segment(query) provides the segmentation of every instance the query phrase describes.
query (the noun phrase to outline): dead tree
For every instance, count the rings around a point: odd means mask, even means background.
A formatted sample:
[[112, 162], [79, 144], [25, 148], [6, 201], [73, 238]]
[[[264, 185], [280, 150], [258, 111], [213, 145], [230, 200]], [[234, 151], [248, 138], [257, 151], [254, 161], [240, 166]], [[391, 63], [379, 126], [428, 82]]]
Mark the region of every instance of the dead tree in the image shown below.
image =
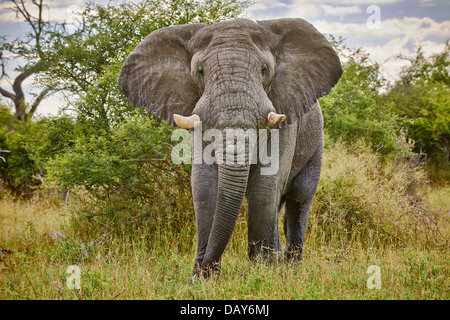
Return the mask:
[[[5, 70], [5, 66], [7, 59], [3, 57], [3, 51], [7, 51], [12, 53], [17, 57], [22, 57], [29, 62], [23, 67], [19, 68], [19, 73], [14, 80], [12, 86], [12, 92], [0, 87], [0, 94], [14, 102], [16, 118], [20, 121], [25, 121], [32, 117], [40, 103], [50, 91], [50, 87], [45, 87], [40, 93], [35, 96], [33, 101], [29, 104], [26, 103], [24, 93], [22, 86], [25, 79], [34, 74], [40, 71], [46, 66], [43, 57], [43, 53], [41, 49], [41, 39], [44, 28], [47, 23], [43, 17], [43, 11], [46, 6], [42, 0], [32, 0], [30, 5], [23, 0], [12, 0], [13, 5], [10, 9], [15, 12], [17, 18], [22, 17], [27, 24], [31, 27], [31, 31], [27, 34], [25, 40], [17, 39], [11, 42], [7, 42], [4, 37], [1, 42], [0, 62], [1, 62], [2, 73], [1, 78], [7, 77]], [[27, 7], [31, 5], [37, 6], [38, 12], [37, 16], [32, 15]]]

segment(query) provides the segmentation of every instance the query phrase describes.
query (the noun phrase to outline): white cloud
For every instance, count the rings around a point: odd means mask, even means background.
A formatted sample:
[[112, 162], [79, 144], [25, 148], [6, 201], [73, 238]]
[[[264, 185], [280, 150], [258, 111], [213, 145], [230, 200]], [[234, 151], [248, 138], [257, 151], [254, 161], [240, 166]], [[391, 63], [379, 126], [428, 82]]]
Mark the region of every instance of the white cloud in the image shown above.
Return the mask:
[[434, 0], [420, 0], [420, 6], [435, 6], [436, 4], [435, 5]]
[[366, 23], [356, 23], [330, 22], [326, 20], [318, 20], [314, 21], [315, 27], [321, 32], [327, 34], [338, 34], [343, 35], [346, 39], [346, 45], [353, 43], [363, 43], [362, 48], [370, 54], [370, 60], [382, 63], [382, 74], [389, 80], [393, 80], [397, 78], [401, 68], [409, 64], [406, 60], [395, 58], [399, 54], [410, 57], [414, 56], [416, 46], [422, 43], [424, 55], [428, 56], [433, 53], [442, 52], [445, 45], [444, 40], [440, 43], [433, 41], [423, 40], [431, 36], [446, 39], [450, 37], [450, 21], [437, 22], [429, 17], [420, 18], [414, 17], [404, 17], [400, 19], [395, 19], [381, 20], [381, 29], [369, 29]]
[[249, 16], [253, 17], [257, 14], [256, 19], [267, 19], [280, 18], [277, 8], [283, 10], [283, 17], [287, 18], [300, 17], [309, 20], [326, 15], [333, 15], [343, 17], [344, 15], [362, 13], [366, 6], [376, 3], [378, 5], [397, 2], [405, 0], [340, 0], [336, 1], [324, 0], [294, 0], [290, 3], [286, 4], [278, 0], [260, 0], [250, 7], [248, 11]]
[[[15, 79], [19, 74], [20, 73], [15, 72], [10, 74], [10, 78], [4, 78], [0, 79], [0, 87], [13, 93], [13, 89], [12, 86]], [[29, 77], [24, 80], [23, 80], [22, 84], [25, 86], [30, 86], [33, 84], [33, 80], [32, 77]]]
[[[74, 8], [78, 6], [83, 7], [86, 0], [67, 0], [65, 1], [52, 1], [45, 7], [43, 11], [43, 15], [44, 19], [48, 20], [52, 20], [63, 21], [69, 17]], [[13, 5], [9, 3], [7, 4], [3, 4], [0, 8], [0, 22], [13, 22], [22, 21], [22, 17], [17, 15], [13, 10], [9, 9], [13, 7]], [[31, 15], [37, 16], [38, 12], [37, 6], [32, 5], [28, 5], [27, 9]]]
[[319, 0], [314, 2], [330, 3], [330, 2], [334, 4], [335, 5], [371, 5], [373, 4], [378, 5], [382, 4], [400, 2], [405, 0], [337, 0], [333, 1], [327, 0]]
[[418, 41], [414, 43], [414, 48], [408, 48], [405, 38], [395, 38], [387, 43], [387, 44], [375, 46], [365, 46], [364, 48], [370, 55], [371, 60], [381, 63], [381, 71], [384, 77], [390, 81], [397, 79], [402, 68], [409, 65], [409, 61], [399, 58], [398, 55], [401, 55], [405, 57], [412, 57], [415, 55], [415, 51], [420, 42], [422, 46], [422, 51], [426, 57], [430, 57], [432, 55], [443, 51], [445, 47], [445, 43], [438, 43], [431, 41]]
[[[330, 15], [337, 15], [341, 16], [353, 13], [361, 13], [362, 9], [358, 5], [368, 4], [372, 4], [375, 0], [343, 0], [339, 1], [321, 0], [293, 0], [289, 5], [278, 0], [275, 1], [271, 0], [262, 0], [257, 2], [249, 8], [249, 14], [252, 15], [252, 12], [265, 11], [262, 16], [260, 12], [257, 19], [280, 18], [277, 14], [278, 14], [276, 9], [281, 9], [286, 8], [290, 10], [282, 17], [301, 17], [307, 19], [321, 16], [329, 14]], [[376, 3], [378, 4], [395, 2], [401, 0], [377, 0]]]
[[266, 10], [275, 8], [286, 7], [290, 6], [280, 1], [274, 0], [272, 1], [256, 1], [251, 7], [252, 10]]
[[288, 18], [297, 17], [301, 17], [305, 19], [316, 17], [322, 15], [323, 11], [318, 3], [310, 0], [295, 0], [291, 3], [287, 4], [280, 1], [265, 0], [261, 0], [256, 2], [255, 4], [249, 7], [248, 14], [250, 18], [254, 17], [260, 20], [263, 19], [269, 19], [280, 18], [278, 9], [285, 10], [283, 13], [283, 17]]
[[321, 7], [326, 14], [331, 15], [336, 15], [341, 16], [349, 14], [361, 13], [362, 11], [359, 6], [334, 6], [322, 4]]
[[384, 38], [389, 39], [398, 36], [402, 36], [410, 40], [422, 40], [428, 36], [450, 37], [450, 21], [437, 22], [429, 17], [420, 18], [414, 17], [404, 17], [401, 19], [394, 18], [396, 19], [381, 20], [380, 25], [380, 29], [370, 29], [366, 23], [356, 23], [334, 22], [330, 22], [326, 20], [317, 20], [313, 22], [316, 28], [323, 33], [340, 34], [351, 35], [355, 37], [365, 37], [369, 43], [371, 38]]
[[[65, 105], [64, 99], [63, 99], [62, 95], [57, 93], [49, 96], [44, 99], [39, 106], [36, 112], [36, 115], [49, 116], [58, 114], [58, 113], [61, 109], [61, 107]], [[71, 112], [67, 112], [65, 113], [69, 113]]]
[[[312, 22], [319, 31], [326, 34], [342, 35], [347, 39], [345, 43], [350, 47], [363, 48], [370, 54], [370, 59], [382, 63], [382, 72], [387, 79], [392, 80], [396, 78], [401, 68], [408, 64], [406, 60], [395, 58], [398, 54], [409, 56], [414, 56], [414, 47], [420, 43], [424, 44], [424, 53], [429, 54], [442, 51], [444, 47], [444, 41], [450, 37], [450, 21], [438, 22], [428, 17], [402, 17], [391, 19], [384, 19], [381, 14], [380, 29], [371, 29], [366, 20], [369, 16], [361, 15], [361, 22], [346, 23], [344, 18], [340, 21], [326, 19], [328, 16], [343, 16], [349, 14], [361, 14], [366, 7], [373, 4], [379, 5], [397, 2], [404, 0], [342, 0], [338, 1], [322, 0], [294, 0], [289, 5], [276, 1], [262, 0], [259, 4], [258, 10], [264, 10], [258, 13], [258, 19], [263, 19], [287, 17], [301, 17]], [[422, 6], [435, 4], [432, 0], [421, 0]], [[441, 43], [423, 40], [431, 37], [435, 39], [445, 39]], [[282, 8], [283, 17], [278, 14], [277, 8]], [[251, 16], [253, 6], [248, 12]]]

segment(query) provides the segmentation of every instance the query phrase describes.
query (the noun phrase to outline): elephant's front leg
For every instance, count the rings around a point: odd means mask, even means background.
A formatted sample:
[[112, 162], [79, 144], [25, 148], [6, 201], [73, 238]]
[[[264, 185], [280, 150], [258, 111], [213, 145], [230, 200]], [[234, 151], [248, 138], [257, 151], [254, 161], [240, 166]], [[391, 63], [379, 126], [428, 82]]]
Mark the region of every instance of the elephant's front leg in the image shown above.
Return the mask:
[[213, 222], [215, 209], [216, 209], [218, 172], [217, 165], [215, 164], [210, 165], [202, 164], [192, 164], [191, 180], [193, 199], [196, 219], [197, 233], [197, 251], [193, 274], [197, 276], [201, 275], [201, 267], [206, 250]]
[[248, 253], [250, 259], [256, 259], [260, 258], [266, 261], [271, 261], [281, 253], [281, 247], [278, 226], [278, 217], [280, 197], [277, 191], [276, 183], [269, 178], [259, 178], [257, 182], [249, 184], [247, 192], [248, 208]]

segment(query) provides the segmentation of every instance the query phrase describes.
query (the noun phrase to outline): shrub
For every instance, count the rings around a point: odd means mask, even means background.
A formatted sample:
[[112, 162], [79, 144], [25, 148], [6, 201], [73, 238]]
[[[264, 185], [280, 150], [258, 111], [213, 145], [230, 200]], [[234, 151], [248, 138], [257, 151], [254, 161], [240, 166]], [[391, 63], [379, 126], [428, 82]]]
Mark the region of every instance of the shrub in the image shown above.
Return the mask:
[[342, 142], [328, 144], [325, 151], [322, 175], [312, 208], [309, 229], [310, 241], [318, 243], [327, 242], [338, 242], [343, 244], [354, 241], [364, 247], [411, 244], [425, 246], [447, 246], [449, 233], [447, 229], [448, 222], [442, 212], [432, 212], [420, 186], [425, 183], [425, 172], [421, 166], [411, 166], [408, 161], [398, 161], [384, 157], [374, 152], [363, 140], [359, 140], [353, 152]]
[[6, 151], [0, 154], [0, 182], [2, 187], [10, 192], [15, 196], [30, 196], [34, 188], [40, 184], [40, 177], [44, 176], [43, 163], [38, 154], [37, 149], [44, 141], [47, 128], [47, 123], [44, 121], [31, 121], [25, 122], [15, 121], [14, 117], [10, 112], [8, 108], [3, 107], [1, 113], [4, 120], [0, 125], [0, 150]]
[[415, 57], [406, 59], [411, 63], [402, 70], [399, 80], [389, 88], [385, 98], [394, 113], [402, 119], [406, 119], [408, 137], [415, 140], [415, 152], [427, 154], [430, 177], [436, 182], [444, 181], [444, 183], [450, 179], [450, 98], [450, 74], [449, 70], [450, 62], [449, 56], [450, 50], [450, 45], [448, 41], [443, 51], [426, 58], [423, 53], [422, 46], [418, 47]]
[[385, 80], [381, 76], [378, 64], [370, 62], [367, 54], [358, 50], [350, 55], [347, 62], [343, 64], [343, 75], [330, 94], [320, 99], [324, 118], [325, 128], [330, 138], [334, 141], [340, 140], [350, 146], [356, 143], [359, 139], [363, 139], [375, 150], [383, 154], [401, 158], [412, 156], [412, 142], [406, 139], [403, 129], [406, 124], [406, 120], [399, 117], [392, 112], [389, 105], [384, 102], [380, 92], [385, 86]]
[[79, 136], [71, 148], [67, 149], [66, 153], [58, 155], [48, 163], [48, 180], [54, 186], [64, 189], [70, 188], [72, 193], [78, 203], [76, 211], [82, 219], [86, 218], [88, 224], [92, 222], [98, 226], [102, 225], [113, 224], [118, 232], [126, 232], [123, 228], [132, 227], [143, 223], [150, 227], [155, 227], [161, 223], [175, 225], [175, 229], [184, 227], [182, 221], [186, 216], [186, 212], [193, 211], [189, 180], [190, 167], [173, 165], [169, 159], [172, 147], [169, 143], [172, 129], [167, 123], [159, 121], [137, 110], [132, 117], [124, 120], [109, 132], [104, 132], [87, 137]]
[[25, 122], [17, 121], [8, 108], [3, 107], [0, 112], [2, 120], [0, 123], [0, 150], [9, 151], [0, 153], [0, 183], [3, 188], [17, 197], [29, 197], [33, 195], [34, 191], [43, 187], [44, 178], [46, 173], [45, 166], [47, 161], [62, 150], [70, 145], [74, 139], [75, 129], [74, 121], [69, 116], [62, 116], [42, 118], [35, 117]]

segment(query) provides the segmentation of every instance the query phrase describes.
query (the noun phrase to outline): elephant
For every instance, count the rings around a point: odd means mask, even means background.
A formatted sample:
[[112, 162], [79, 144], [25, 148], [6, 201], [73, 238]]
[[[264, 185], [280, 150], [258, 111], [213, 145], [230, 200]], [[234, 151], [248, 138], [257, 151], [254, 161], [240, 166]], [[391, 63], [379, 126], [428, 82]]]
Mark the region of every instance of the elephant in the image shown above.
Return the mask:
[[[228, 130], [266, 130], [271, 138], [277, 131], [277, 170], [269, 174], [262, 174], [267, 165], [259, 161], [250, 161], [250, 151], [266, 146], [247, 138], [245, 148], [238, 148], [235, 139], [226, 139], [214, 145], [219, 149], [222, 145], [227, 151], [232, 147], [237, 148], [230, 153], [244, 161], [223, 161], [222, 154], [216, 155], [217, 161], [213, 163], [192, 162], [191, 183], [197, 231], [197, 250], [192, 275], [206, 277], [220, 273], [221, 259], [231, 237], [245, 197], [248, 205], [248, 255], [251, 260], [275, 261], [273, 259], [301, 260], [306, 227], [311, 204], [319, 182], [324, 142], [322, 112], [317, 99], [329, 93], [342, 74], [340, 59], [331, 44], [313, 25], [301, 18], [289, 18], [255, 21], [244, 17], [208, 24], [198, 23], [168, 26], [152, 32], [134, 49], [126, 59], [120, 73], [119, 86], [132, 105], [143, 108], [172, 125], [193, 131], [201, 124], [201, 133], [213, 129], [224, 134]], [[287, 243], [283, 253], [281, 246], [278, 219], [284, 208], [283, 227]], [[203, 141], [200, 146], [203, 150], [207, 144]]]

